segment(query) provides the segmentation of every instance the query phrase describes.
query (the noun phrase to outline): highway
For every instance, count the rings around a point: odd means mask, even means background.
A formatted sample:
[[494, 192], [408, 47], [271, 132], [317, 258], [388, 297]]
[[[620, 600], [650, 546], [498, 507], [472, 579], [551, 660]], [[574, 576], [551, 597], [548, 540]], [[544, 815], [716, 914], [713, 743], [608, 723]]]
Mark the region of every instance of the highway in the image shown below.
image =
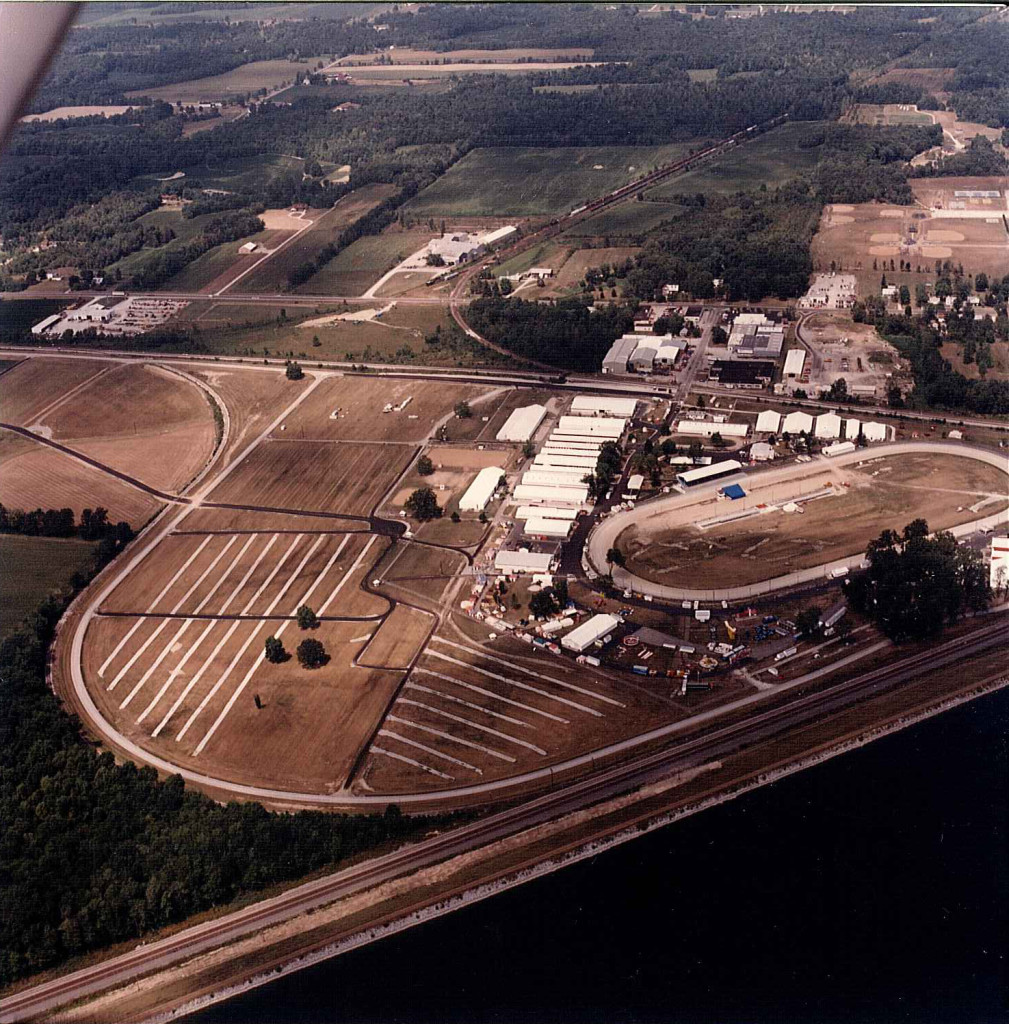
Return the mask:
[[[115, 985], [122, 985], [154, 970], [189, 959], [196, 954], [256, 933], [269, 925], [291, 919], [333, 901], [481, 847], [685, 769], [708, 763], [805, 723], [818, 721], [856, 702], [950, 664], [965, 663], [973, 656], [1009, 643], [1009, 632], [1003, 615], [968, 637], [958, 638], [813, 693], [804, 693], [796, 686], [796, 696], [782, 704], [656, 752], [641, 755], [622, 765], [607, 769], [509, 809], [297, 887], [282, 894], [48, 982], [24, 990], [0, 1001], [0, 1024], [26, 1020]], [[794, 682], [801, 685], [825, 670], [820, 670]]]

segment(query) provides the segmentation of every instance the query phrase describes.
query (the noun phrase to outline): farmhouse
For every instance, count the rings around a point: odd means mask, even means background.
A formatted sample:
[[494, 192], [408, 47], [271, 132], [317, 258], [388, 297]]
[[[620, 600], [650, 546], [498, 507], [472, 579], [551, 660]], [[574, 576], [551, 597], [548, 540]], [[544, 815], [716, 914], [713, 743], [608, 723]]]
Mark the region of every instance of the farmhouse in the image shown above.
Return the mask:
[[538, 428], [546, 414], [545, 406], [537, 404], [514, 409], [496, 435], [497, 441], [510, 442], [525, 442], [529, 440]]
[[498, 467], [491, 466], [482, 468], [460, 499], [459, 504], [460, 511], [483, 511], [493, 495], [504, 475], [504, 470]]

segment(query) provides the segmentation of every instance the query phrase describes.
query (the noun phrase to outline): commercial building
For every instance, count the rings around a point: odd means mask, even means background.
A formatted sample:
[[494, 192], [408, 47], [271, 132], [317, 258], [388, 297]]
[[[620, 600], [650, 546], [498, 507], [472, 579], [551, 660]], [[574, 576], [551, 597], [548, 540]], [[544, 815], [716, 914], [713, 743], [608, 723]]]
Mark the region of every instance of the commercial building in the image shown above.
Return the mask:
[[561, 416], [557, 428], [557, 433], [563, 436], [580, 437], [592, 437], [615, 440], [622, 435], [626, 426], [626, 420], [621, 418], [568, 416]]
[[677, 474], [677, 479], [681, 486], [688, 487], [694, 486], [700, 483], [708, 482], [739, 472], [744, 468], [737, 460], [727, 460], [722, 462], [700, 467], [681, 473]]
[[775, 366], [774, 362], [754, 360], [716, 360], [709, 369], [709, 378], [724, 384], [730, 384], [736, 387], [760, 389], [770, 382], [774, 374]]
[[834, 413], [827, 413], [817, 417], [815, 422], [814, 433], [817, 438], [826, 439], [835, 439], [840, 437], [842, 418]]
[[544, 518], [530, 518], [525, 522], [524, 533], [532, 537], [542, 537], [555, 540], [562, 540], [567, 538], [573, 524], [568, 521]]
[[990, 587], [994, 590], [1002, 590], [1009, 587], [1009, 538], [992, 538], [991, 543], [990, 554], [991, 558], [990, 567]]
[[707, 421], [681, 420], [675, 424], [673, 432], [677, 434], [710, 437], [717, 433], [724, 437], [745, 437], [749, 431], [749, 425], [744, 423], [723, 423]]
[[785, 416], [782, 425], [782, 433], [798, 434], [804, 431], [807, 433], [812, 432], [814, 420], [812, 416], [803, 412], [796, 411]]
[[591, 617], [561, 639], [561, 646], [576, 653], [581, 653], [618, 627], [622, 621], [617, 616], [606, 614], [600, 614]]
[[494, 567], [498, 572], [511, 573], [545, 573], [549, 572], [553, 559], [553, 555], [536, 553], [525, 550], [518, 550], [514, 551], [500, 550], [495, 557]]
[[784, 346], [784, 329], [779, 327], [751, 326], [733, 326], [727, 341], [730, 356], [737, 358], [751, 358], [778, 359]]
[[632, 418], [638, 405], [637, 399], [611, 396], [576, 395], [571, 404], [570, 411], [571, 415], [586, 416], [606, 416], [626, 418]]
[[514, 409], [496, 435], [497, 441], [510, 442], [525, 442], [531, 438], [542, 422], [546, 414], [546, 408], [542, 405], [535, 404], [528, 406]]
[[631, 357], [638, 344], [638, 339], [634, 336], [624, 336], [615, 340], [602, 361], [602, 373], [623, 374], [628, 373], [628, 368]]
[[668, 369], [673, 369], [679, 356], [684, 350], [683, 346], [672, 344], [662, 344], [657, 348], [654, 364], [655, 368]]
[[516, 226], [506, 225], [482, 235], [481, 240], [484, 245], [488, 247], [500, 242], [514, 234], [517, 230]]
[[756, 432], [777, 434], [779, 432], [781, 423], [781, 414], [773, 410], [764, 410], [758, 416], [755, 428]]
[[657, 352], [657, 348], [649, 345], [640, 345], [633, 352], [630, 359], [630, 366], [633, 371], [639, 373], [651, 373], [653, 369]]
[[806, 355], [804, 350], [800, 348], [793, 348], [786, 355], [783, 373], [785, 378], [797, 378], [802, 374], [805, 362]]
[[479, 237], [465, 232], [455, 232], [433, 239], [428, 243], [427, 250], [429, 255], [440, 256], [444, 261], [445, 265], [451, 266], [471, 258], [482, 252], [484, 246]]
[[475, 478], [459, 500], [459, 511], [483, 511], [496, 490], [501, 479], [505, 475], [503, 469], [491, 466], [481, 469]]
[[535, 502], [542, 501], [557, 505], [580, 506], [588, 502], [588, 488], [584, 484], [578, 485], [551, 486], [524, 482], [514, 487], [514, 498], [520, 502]]

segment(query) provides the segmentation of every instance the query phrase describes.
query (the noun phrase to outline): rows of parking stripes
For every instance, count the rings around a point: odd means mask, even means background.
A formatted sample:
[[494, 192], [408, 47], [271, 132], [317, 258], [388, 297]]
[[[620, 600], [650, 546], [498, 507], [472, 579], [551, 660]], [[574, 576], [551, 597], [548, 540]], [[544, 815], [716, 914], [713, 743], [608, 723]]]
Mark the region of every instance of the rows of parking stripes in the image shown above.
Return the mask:
[[446, 781], [482, 776], [493, 767], [517, 763], [520, 758], [545, 758], [563, 729], [582, 720], [601, 719], [626, 705], [603, 692], [593, 679], [576, 682], [561, 677], [566, 669], [558, 665], [535, 669], [437, 634], [410, 676], [379, 731], [370, 753], [411, 766], [415, 770]]
[[[211, 620], [186, 648], [181, 642], [201, 612], [218, 615], [269, 616], [277, 612], [293, 616], [299, 606], [322, 596], [317, 614], [324, 615], [363, 563], [377, 538], [370, 535], [351, 565], [344, 571], [336, 563], [353, 536], [344, 536], [318, 572], [311, 573], [309, 585], [293, 600], [288, 594], [329, 537], [297, 534], [289, 541], [277, 534], [247, 536], [232, 556], [226, 559], [242, 537], [206, 537], [193, 551], [113, 649], [98, 670], [101, 678], [121, 661], [106, 689], [113, 692], [166, 629], [179, 621], [163, 615], [187, 615], [161, 647], [118, 706], [123, 712], [151, 681], [154, 689], [146, 706], [138, 713], [136, 724], [143, 725], [184, 673], [191, 660], [199, 666], [188, 681], [174, 695], [174, 699], [150, 733], [159, 736], [205, 677], [213, 680], [175, 735], [176, 742], [182, 740], [231, 678], [267, 625], [266, 619], [251, 623], [246, 620]], [[194, 755], [200, 755], [266, 658], [262, 649], [242, 678], [229, 693], [219, 713], [194, 748]], [[217, 539], [225, 542], [197, 577], [167, 609], [160, 602], [175, 589], [209, 544]], [[214, 663], [239, 629], [247, 631], [238, 637], [236, 651], [224, 667]], [[272, 551], [274, 558], [264, 579], [257, 585], [249, 583]], [[318, 589], [335, 566], [338, 576], [328, 595]], [[214, 629], [219, 633], [210, 652], [196, 657]], [[208, 579], [213, 579], [206, 593], [191, 607], [193, 598]], [[180, 655], [171, 669], [161, 668], [171, 654]], [[290, 623], [283, 620], [272, 632], [279, 637]], [[264, 597], [274, 580], [280, 585], [275, 595]], [[224, 587], [225, 597], [214, 602]], [[265, 608], [256, 607], [266, 599]], [[256, 588], [247, 596], [250, 585]]]

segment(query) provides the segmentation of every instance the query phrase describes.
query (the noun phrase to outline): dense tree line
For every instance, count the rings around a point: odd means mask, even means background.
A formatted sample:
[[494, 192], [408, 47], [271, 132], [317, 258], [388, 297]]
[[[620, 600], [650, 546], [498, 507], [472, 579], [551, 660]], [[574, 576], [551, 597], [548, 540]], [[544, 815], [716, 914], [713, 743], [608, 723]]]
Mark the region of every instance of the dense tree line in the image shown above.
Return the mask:
[[[351, 816], [313, 812], [274, 815], [256, 804], [220, 804], [185, 788], [179, 775], [161, 783], [153, 769], [117, 764], [111, 752], [100, 753], [81, 736], [78, 721], [65, 712], [46, 683], [46, 651], [70, 594], [48, 598], [20, 631], [0, 642], [0, 835], [0, 986], [60, 965], [69, 958], [123, 942], [277, 883], [298, 879], [308, 873], [430, 828], [431, 819], [403, 817], [394, 806], [383, 815]], [[97, 571], [118, 549], [114, 541], [102, 541], [92, 570]]]
[[559, 367], [582, 371], [597, 371], [604, 355], [615, 339], [633, 328], [633, 311], [614, 305], [593, 310], [579, 298], [567, 298], [544, 304], [516, 298], [482, 297], [472, 301], [467, 310], [467, 318], [474, 329], [490, 340], [507, 348], [518, 356], [546, 362]]
[[896, 641], [922, 640], [938, 636], [944, 628], [968, 612], [977, 612], [986, 608], [991, 597], [986, 568], [978, 552], [967, 546], [960, 546], [951, 532], [941, 532], [930, 539], [927, 521], [918, 519], [906, 525], [901, 535], [887, 529], [867, 547], [868, 568], [854, 575], [848, 583], [848, 595], [854, 607], [867, 616], [889, 637]]
[[947, 156], [943, 156], [934, 161], [912, 169], [910, 173], [912, 177], [963, 176], [997, 176], [1006, 174], [1009, 169], [1009, 164], [1003, 154], [997, 150], [989, 139], [984, 136], [978, 135], [973, 137], [965, 150]]
[[83, 509], [79, 523], [72, 508], [23, 510], [14, 508], [10, 510], [0, 503], [0, 533], [60, 538], [78, 537], [83, 540], [98, 541], [108, 538], [121, 545], [132, 539], [134, 533], [128, 523], [121, 521], [113, 524], [108, 518], [108, 510], [102, 507]]

